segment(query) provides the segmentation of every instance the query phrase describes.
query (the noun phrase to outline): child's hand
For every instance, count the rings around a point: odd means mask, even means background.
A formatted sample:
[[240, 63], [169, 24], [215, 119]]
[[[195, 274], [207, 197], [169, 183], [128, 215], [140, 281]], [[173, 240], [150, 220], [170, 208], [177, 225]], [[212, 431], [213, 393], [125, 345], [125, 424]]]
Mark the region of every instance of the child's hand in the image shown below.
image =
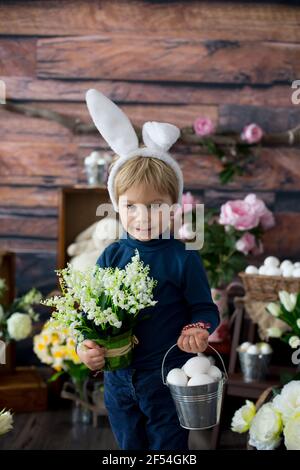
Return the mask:
[[105, 361], [104, 356], [105, 352], [105, 348], [99, 345], [91, 340], [85, 340], [79, 344], [77, 348], [77, 353], [82, 362], [90, 369], [94, 371], [102, 369], [104, 367]]
[[182, 350], [189, 353], [196, 353], [205, 351], [208, 345], [208, 340], [209, 334], [207, 330], [203, 328], [191, 328], [182, 331], [180, 336], [177, 342], [178, 347]]

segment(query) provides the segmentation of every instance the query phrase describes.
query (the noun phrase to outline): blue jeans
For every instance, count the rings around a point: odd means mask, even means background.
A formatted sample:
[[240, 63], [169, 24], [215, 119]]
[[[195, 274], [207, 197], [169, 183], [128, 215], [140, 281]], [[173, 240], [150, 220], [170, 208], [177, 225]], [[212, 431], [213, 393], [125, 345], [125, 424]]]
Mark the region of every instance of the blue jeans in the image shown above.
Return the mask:
[[163, 384], [160, 369], [148, 370], [139, 370], [129, 368], [112, 371], [104, 371], [104, 400], [112, 430], [120, 449], [125, 450], [175, 450], [188, 451], [188, 441], [189, 431], [180, 426], [175, 407], [169, 388]]

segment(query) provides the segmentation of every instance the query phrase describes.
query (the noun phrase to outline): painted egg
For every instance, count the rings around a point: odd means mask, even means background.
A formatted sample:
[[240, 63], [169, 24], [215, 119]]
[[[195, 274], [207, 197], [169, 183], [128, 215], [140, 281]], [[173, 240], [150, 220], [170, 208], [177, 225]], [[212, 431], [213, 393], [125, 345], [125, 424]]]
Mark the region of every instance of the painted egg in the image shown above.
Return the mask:
[[247, 349], [247, 353], [249, 354], [253, 354], [253, 355], [261, 353], [260, 352], [259, 347], [256, 345], [252, 345]]
[[252, 265], [249, 265], [245, 270], [246, 273], [249, 274], [258, 274], [258, 268]]
[[215, 358], [212, 356], [207, 356], [207, 357], [209, 360], [211, 365], [214, 365], [215, 363]]
[[265, 275], [266, 273], [266, 275], [275, 276], [281, 276], [282, 272], [281, 269], [274, 266], [267, 266], [266, 269]]
[[188, 382], [188, 386], [193, 386], [206, 385], [214, 382], [214, 379], [207, 374], [195, 374]]
[[300, 268], [300, 262], [295, 262], [293, 266], [295, 267], [293, 268]]
[[242, 352], [246, 352], [248, 349], [252, 344], [251, 342], [243, 342], [238, 348], [238, 350]]
[[278, 258], [273, 256], [271, 256], [267, 257], [264, 261], [264, 265], [267, 266], [271, 266], [278, 267], [280, 263], [280, 262]]
[[292, 264], [290, 265], [285, 265], [282, 270], [283, 277], [292, 277], [294, 268]]
[[182, 369], [178, 368], [174, 368], [168, 373], [167, 378], [167, 382], [170, 384], [180, 386], [186, 386], [188, 381], [188, 378]]
[[272, 348], [268, 343], [264, 342], [260, 343], [259, 344], [259, 349], [262, 354], [271, 354], [273, 352]]
[[288, 267], [291, 266], [293, 266], [293, 263], [289, 260], [285, 259], [287, 260], [282, 261], [280, 265], [280, 268], [283, 270]]
[[258, 273], [261, 275], [266, 275], [266, 273], [267, 267], [263, 265], [259, 267]]
[[205, 374], [208, 370], [211, 365], [211, 364], [208, 358], [204, 356], [197, 356], [190, 359], [186, 362], [182, 368], [185, 373], [188, 377], [192, 377], [197, 374]]
[[298, 277], [296, 278], [300, 277], [300, 268], [295, 268], [297, 269], [293, 269], [292, 276], [294, 277]]
[[220, 380], [222, 377], [222, 373], [220, 369], [216, 366], [212, 365], [208, 370], [207, 374], [213, 379], [216, 381]]

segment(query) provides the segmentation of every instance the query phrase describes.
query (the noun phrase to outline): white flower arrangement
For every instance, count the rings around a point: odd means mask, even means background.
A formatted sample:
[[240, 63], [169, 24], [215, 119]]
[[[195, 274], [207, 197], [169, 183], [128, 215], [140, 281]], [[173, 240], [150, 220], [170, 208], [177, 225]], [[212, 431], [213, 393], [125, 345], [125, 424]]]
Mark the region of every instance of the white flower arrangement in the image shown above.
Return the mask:
[[[136, 323], [139, 312], [146, 307], [153, 306], [158, 302], [153, 299], [153, 290], [157, 283], [149, 274], [150, 267], [144, 265], [140, 258], [137, 248], [135, 254], [124, 269], [114, 268], [102, 268], [97, 265], [82, 271], [75, 270], [69, 263], [65, 269], [57, 270], [63, 295], [44, 300], [40, 303], [56, 308], [52, 314], [53, 318], [64, 327], [69, 328], [72, 335], [78, 343], [86, 339], [91, 339], [107, 347], [114, 337], [131, 331]], [[124, 347], [123, 343], [115, 346]]]
[[249, 444], [259, 450], [273, 450], [279, 446], [283, 435], [284, 439], [284, 443], [287, 450], [300, 450], [300, 381], [294, 380], [284, 386], [279, 394], [274, 397], [272, 401], [262, 405], [257, 411], [253, 402], [247, 400], [245, 405], [236, 411], [232, 419], [231, 428], [233, 432], [243, 433], [249, 431]]
[[270, 327], [267, 331], [268, 337], [279, 338], [290, 345], [294, 350], [300, 346], [300, 293], [290, 293], [286, 291], [279, 291], [278, 295], [279, 299], [279, 302], [272, 302], [267, 305], [266, 310], [270, 314], [286, 323], [289, 327], [289, 331], [285, 333], [278, 327]]
[[[38, 290], [33, 288], [24, 295], [20, 297], [15, 298], [11, 305], [5, 308], [0, 303], [0, 339], [4, 339], [6, 341], [14, 340], [19, 341], [29, 337], [32, 331], [32, 324], [39, 319], [39, 315], [35, 311], [33, 307], [41, 301], [42, 295]], [[4, 292], [7, 288], [4, 280], [0, 278], [0, 299]]]
[[0, 436], [5, 434], [11, 430], [13, 429], [13, 417], [10, 411], [6, 411], [4, 408], [1, 412], [0, 410]]

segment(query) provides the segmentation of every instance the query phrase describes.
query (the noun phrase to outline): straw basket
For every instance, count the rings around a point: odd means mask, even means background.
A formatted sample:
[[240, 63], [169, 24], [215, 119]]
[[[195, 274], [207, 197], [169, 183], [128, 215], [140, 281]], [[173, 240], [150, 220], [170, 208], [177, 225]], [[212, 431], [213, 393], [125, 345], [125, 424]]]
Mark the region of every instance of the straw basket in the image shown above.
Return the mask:
[[240, 272], [239, 275], [242, 280], [247, 296], [253, 300], [262, 301], [274, 301], [278, 300], [278, 293], [281, 289], [291, 293], [300, 291], [300, 278], [295, 278], [291, 277], [287, 278], [280, 276], [275, 276], [252, 274], [247, 274], [244, 272]]
[[222, 377], [218, 382], [197, 386], [179, 386], [168, 383], [165, 379], [165, 373], [164, 368], [165, 360], [168, 354], [177, 344], [174, 344], [166, 353], [163, 359], [161, 371], [163, 384], [169, 387], [174, 402], [181, 427], [191, 430], [200, 430], [210, 428], [218, 424], [220, 416], [224, 387], [228, 377], [223, 360], [219, 353], [210, 345], [208, 346], [215, 351], [220, 358], [224, 371]]

